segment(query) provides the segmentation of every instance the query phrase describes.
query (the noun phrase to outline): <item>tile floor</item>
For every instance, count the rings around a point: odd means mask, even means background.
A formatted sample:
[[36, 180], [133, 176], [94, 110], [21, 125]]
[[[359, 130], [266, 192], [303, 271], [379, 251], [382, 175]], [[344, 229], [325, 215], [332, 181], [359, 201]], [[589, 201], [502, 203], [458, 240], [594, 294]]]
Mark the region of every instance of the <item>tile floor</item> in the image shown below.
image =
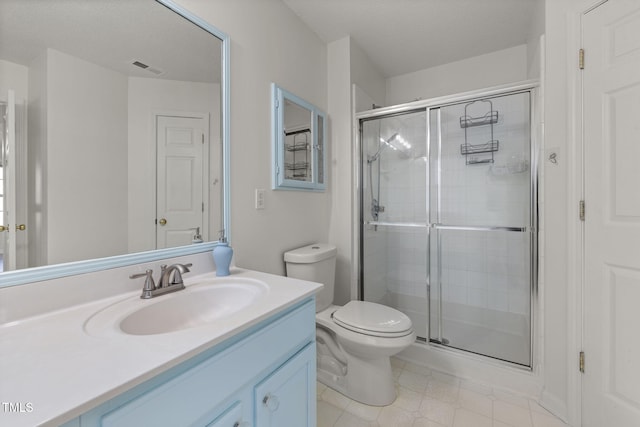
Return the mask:
[[483, 385], [467, 381], [394, 358], [391, 362], [399, 396], [394, 403], [386, 407], [374, 407], [355, 402], [318, 382], [317, 386], [317, 401], [318, 427], [566, 427], [566, 425], [532, 400]]

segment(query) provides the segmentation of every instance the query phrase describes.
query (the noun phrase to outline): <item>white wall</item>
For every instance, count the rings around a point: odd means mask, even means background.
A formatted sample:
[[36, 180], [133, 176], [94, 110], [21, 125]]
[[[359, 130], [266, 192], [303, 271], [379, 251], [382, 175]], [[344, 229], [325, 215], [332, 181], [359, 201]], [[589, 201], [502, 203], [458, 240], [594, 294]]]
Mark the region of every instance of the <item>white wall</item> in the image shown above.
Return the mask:
[[221, 178], [221, 170], [216, 166], [221, 164], [220, 153], [221, 146], [220, 129], [220, 86], [215, 84], [129, 77], [128, 82], [128, 216], [129, 227], [128, 244], [129, 252], [137, 252], [155, 249], [156, 239], [154, 220], [156, 216], [155, 196], [156, 190], [156, 150], [154, 114], [162, 113], [169, 114], [208, 114], [210, 118], [210, 165], [212, 165], [209, 189], [209, 198], [213, 207], [210, 213], [210, 223], [207, 228], [213, 232], [205, 240], [216, 239], [219, 225]]
[[[270, 84], [274, 82], [327, 112], [327, 46], [309, 29], [279, 0], [247, 0], [241, 1], [215, 0], [204, 2], [196, 0], [179, 0], [178, 3], [230, 36], [231, 46], [231, 243], [235, 250], [234, 260], [238, 266], [279, 274], [285, 274], [283, 254], [286, 250], [317, 241], [327, 241], [330, 207], [331, 189], [322, 193], [298, 191], [271, 191], [271, 117]], [[255, 210], [255, 189], [267, 189], [264, 210]]]
[[541, 37], [544, 33], [545, 27], [545, 4], [544, 0], [535, 0], [535, 5], [531, 19], [530, 29], [527, 39], [527, 78], [530, 79], [541, 78], [541, 65], [542, 45]]
[[[350, 51], [350, 64], [351, 82], [359, 87], [369, 98], [373, 99], [375, 104], [379, 106], [385, 105], [386, 95], [386, 80], [362, 50], [352, 39], [349, 47]], [[371, 105], [366, 109], [372, 109]]]
[[7, 92], [10, 88], [15, 91], [17, 100], [26, 100], [28, 95], [28, 68], [22, 65], [0, 59], [0, 100], [6, 101]]
[[334, 291], [334, 303], [343, 304], [351, 299], [351, 280], [352, 240], [351, 219], [353, 215], [351, 200], [353, 185], [351, 173], [352, 157], [351, 84], [350, 70], [351, 46], [351, 41], [348, 37], [328, 44], [328, 60], [329, 112], [332, 118], [330, 132], [332, 140], [331, 155], [331, 180], [329, 184], [332, 192], [331, 207], [331, 219], [329, 237], [329, 241], [337, 247], [338, 251], [336, 265], [336, 281]]
[[355, 182], [353, 174], [354, 148], [355, 141], [353, 115], [359, 102], [353, 97], [361, 94], [360, 98], [380, 105], [384, 104], [384, 79], [363, 52], [348, 36], [328, 44], [328, 66], [329, 114], [332, 118], [330, 133], [332, 137], [331, 156], [332, 171], [330, 184], [332, 193], [329, 241], [338, 247], [338, 255], [336, 267], [336, 282], [334, 302], [342, 305], [357, 295], [355, 287], [357, 280], [353, 266], [358, 255], [354, 252], [358, 242], [354, 242], [353, 227]]
[[30, 227], [28, 235], [28, 244], [29, 262], [31, 266], [39, 266], [48, 264], [47, 256], [48, 238], [45, 219], [47, 214], [47, 193], [44, 187], [44, 181], [47, 174], [47, 153], [46, 149], [47, 139], [46, 131], [47, 127], [47, 55], [41, 54], [29, 65], [28, 80], [29, 89], [27, 114], [28, 120], [28, 143], [27, 168], [33, 178], [27, 181], [28, 205], [28, 223]]
[[123, 75], [57, 51], [49, 49], [47, 53], [47, 133], [46, 142], [47, 172], [42, 177], [41, 184], [47, 193], [46, 229], [48, 236], [48, 264], [84, 259], [89, 259], [125, 253], [127, 249], [127, 165], [122, 159], [127, 150], [127, 79]]
[[394, 105], [414, 101], [418, 99], [425, 99], [491, 87], [509, 83], [522, 81], [527, 79], [527, 45], [522, 45], [506, 49], [403, 75], [387, 78], [386, 95], [387, 105]]

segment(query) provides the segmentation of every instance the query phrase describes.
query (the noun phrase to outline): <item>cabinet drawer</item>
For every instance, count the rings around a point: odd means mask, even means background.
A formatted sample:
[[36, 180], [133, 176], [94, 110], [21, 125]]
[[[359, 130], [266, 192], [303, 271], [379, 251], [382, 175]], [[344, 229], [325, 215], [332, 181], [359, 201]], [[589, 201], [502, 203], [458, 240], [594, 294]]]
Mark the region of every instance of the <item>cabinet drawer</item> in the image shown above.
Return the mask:
[[315, 304], [311, 301], [268, 324], [261, 329], [218, 353], [150, 390], [139, 392], [134, 395], [125, 394], [82, 416], [82, 425], [99, 425], [107, 427], [140, 425], [167, 426], [190, 426], [207, 416], [227, 398], [244, 386], [274, 369], [314, 339], [315, 333]]
[[[236, 402], [228, 409], [221, 415], [211, 423], [205, 427], [239, 427], [243, 423], [242, 419], [243, 412], [242, 411], [242, 402]], [[244, 423], [246, 425], [248, 423]]]

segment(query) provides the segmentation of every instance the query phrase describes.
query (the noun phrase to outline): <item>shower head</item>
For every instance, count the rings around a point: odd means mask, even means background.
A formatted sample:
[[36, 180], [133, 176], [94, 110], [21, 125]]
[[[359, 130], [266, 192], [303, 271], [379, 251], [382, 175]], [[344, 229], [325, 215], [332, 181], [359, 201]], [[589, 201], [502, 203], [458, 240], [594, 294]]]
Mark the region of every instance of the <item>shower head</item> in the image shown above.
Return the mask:
[[380, 137], [380, 143], [378, 151], [372, 156], [368, 156], [368, 163], [370, 164], [376, 161], [380, 156], [384, 150], [388, 147], [395, 151], [399, 150], [405, 152], [411, 148], [411, 145], [397, 132], [390, 137], [386, 139]]

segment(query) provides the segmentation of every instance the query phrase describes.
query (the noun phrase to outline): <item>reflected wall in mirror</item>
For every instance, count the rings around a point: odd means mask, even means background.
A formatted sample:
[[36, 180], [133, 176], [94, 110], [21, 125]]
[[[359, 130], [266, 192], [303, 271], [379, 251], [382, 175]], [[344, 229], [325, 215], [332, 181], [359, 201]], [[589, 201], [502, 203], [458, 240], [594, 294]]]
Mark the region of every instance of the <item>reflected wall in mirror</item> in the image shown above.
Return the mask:
[[272, 185], [273, 189], [296, 189], [322, 191], [326, 188], [325, 177], [325, 134], [326, 116], [321, 110], [308, 102], [272, 83], [273, 108], [272, 115], [273, 139], [272, 143], [273, 159], [273, 169]]
[[[180, 9], [170, 1], [140, 0], [70, 0], [58, 3], [47, 0], [3, 0], [0, 4], [0, 15], [5, 16], [0, 31], [0, 113], [9, 110], [9, 89], [15, 93], [15, 119], [3, 113], [0, 127], [3, 131], [15, 122], [15, 150], [8, 150], [9, 141], [3, 136], [0, 216], [4, 230], [0, 235], [0, 271], [114, 256], [215, 240], [225, 223], [224, 129], [225, 85], [223, 81], [223, 40], [194, 17], [187, 19], [171, 9]], [[15, 211], [9, 212], [7, 195], [15, 194]], [[15, 165], [15, 178], [5, 177], [9, 165]], [[16, 251], [9, 251], [13, 240]], [[24, 223], [24, 231], [15, 227]]]

